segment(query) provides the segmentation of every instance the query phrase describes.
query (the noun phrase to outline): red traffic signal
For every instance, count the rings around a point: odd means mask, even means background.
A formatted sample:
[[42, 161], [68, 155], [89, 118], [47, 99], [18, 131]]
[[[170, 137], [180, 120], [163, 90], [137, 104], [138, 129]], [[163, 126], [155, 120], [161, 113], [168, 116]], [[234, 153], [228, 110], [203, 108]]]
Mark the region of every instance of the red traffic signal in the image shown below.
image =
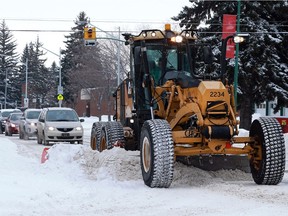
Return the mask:
[[96, 28], [94, 27], [85, 27], [84, 30], [84, 39], [87, 40], [96, 40]]

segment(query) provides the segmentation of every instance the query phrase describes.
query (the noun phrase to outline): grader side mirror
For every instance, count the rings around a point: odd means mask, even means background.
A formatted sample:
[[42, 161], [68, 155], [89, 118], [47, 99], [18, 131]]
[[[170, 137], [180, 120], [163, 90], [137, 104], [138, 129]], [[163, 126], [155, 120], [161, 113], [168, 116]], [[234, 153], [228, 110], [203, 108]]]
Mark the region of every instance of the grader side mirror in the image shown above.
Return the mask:
[[134, 61], [135, 65], [137, 65], [141, 64], [141, 48], [142, 47], [138, 46], [136, 48], [135, 46], [134, 55]]
[[212, 50], [210, 46], [204, 46], [203, 49], [204, 63], [207, 64], [212, 64], [213, 60], [213, 55]]

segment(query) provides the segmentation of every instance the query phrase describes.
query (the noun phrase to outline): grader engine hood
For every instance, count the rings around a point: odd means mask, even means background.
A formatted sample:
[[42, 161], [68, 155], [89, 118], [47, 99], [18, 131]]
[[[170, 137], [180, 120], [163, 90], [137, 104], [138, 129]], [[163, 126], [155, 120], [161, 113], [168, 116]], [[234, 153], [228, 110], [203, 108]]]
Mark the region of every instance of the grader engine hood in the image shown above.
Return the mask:
[[[235, 114], [234, 116], [232, 108], [230, 104], [230, 95], [228, 90], [221, 81], [202, 81], [199, 85], [197, 89], [198, 90], [197, 97], [197, 102], [199, 106], [202, 116], [204, 124], [201, 130], [203, 135], [209, 140], [214, 139], [230, 139], [234, 135], [234, 131], [233, 127], [236, 123]], [[223, 145], [221, 148], [225, 147]], [[221, 149], [219, 148], [217, 151]]]
[[229, 113], [230, 96], [227, 90], [221, 81], [203, 81], [199, 84], [198, 89], [197, 100], [201, 110], [202, 116], [206, 117], [210, 116], [215, 117], [221, 115], [228, 115]]

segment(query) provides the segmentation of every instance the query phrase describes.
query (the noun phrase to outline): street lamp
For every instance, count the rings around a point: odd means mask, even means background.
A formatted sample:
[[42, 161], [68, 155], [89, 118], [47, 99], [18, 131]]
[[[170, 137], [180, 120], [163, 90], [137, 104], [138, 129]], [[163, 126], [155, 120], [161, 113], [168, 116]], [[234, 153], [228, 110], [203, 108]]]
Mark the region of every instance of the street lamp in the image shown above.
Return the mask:
[[8, 82], [7, 77], [7, 69], [5, 69], [5, 96], [4, 109], [6, 109], [7, 97], [7, 80]]
[[[221, 59], [221, 80], [223, 80], [223, 75], [225, 74], [226, 70], [226, 56], [225, 54], [226, 52], [228, 39], [229, 41], [231, 38], [236, 45], [240, 43], [244, 42], [246, 37], [249, 37], [249, 34], [245, 33], [237, 33], [233, 35], [231, 35], [227, 37], [223, 40], [222, 41]], [[233, 82], [237, 84], [237, 80], [233, 80], [235, 81]]]
[[20, 64], [25, 65], [25, 91], [24, 104], [24, 108], [28, 108], [29, 106], [28, 91], [28, 58], [26, 58], [26, 60], [25, 64], [23, 63]]
[[[53, 54], [58, 57], [59, 57], [59, 84], [57, 90], [57, 95], [61, 94], [62, 96], [63, 92], [62, 80], [61, 73], [61, 67], [62, 69], [61, 64], [61, 47], [60, 50], [59, 54], [57, 54], [54, 52], [42, 46], [43, 49]], [[59, 106], [60, 108], [62, 104], [62, 100], [58, 100]]]

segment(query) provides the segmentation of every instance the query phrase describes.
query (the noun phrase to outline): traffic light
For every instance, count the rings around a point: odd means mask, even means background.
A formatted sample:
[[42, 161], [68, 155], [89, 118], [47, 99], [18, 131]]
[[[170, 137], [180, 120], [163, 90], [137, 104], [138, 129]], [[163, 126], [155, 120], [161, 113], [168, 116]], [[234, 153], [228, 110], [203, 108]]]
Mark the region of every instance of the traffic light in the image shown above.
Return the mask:
[[96, 28], [94, 27], [85, 27], [84, 30], [84, 39], [87, 40], [96, 40]]
[[96, 39], [96, 28], [94, 27], [84, 27], [84, 35], [85, 45], [88, 46], [94, 46], [96, 42], [95, 43]]

